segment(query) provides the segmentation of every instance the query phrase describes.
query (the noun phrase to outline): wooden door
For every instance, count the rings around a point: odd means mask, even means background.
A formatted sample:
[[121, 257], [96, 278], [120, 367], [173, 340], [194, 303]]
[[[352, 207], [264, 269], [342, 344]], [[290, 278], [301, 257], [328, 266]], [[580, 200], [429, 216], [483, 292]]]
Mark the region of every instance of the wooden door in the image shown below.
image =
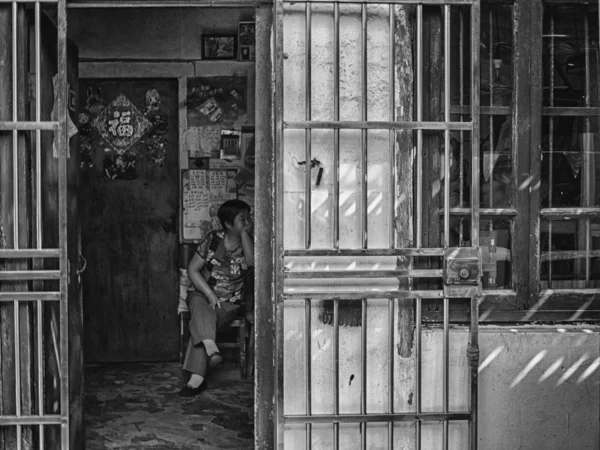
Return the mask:
[[178, 295], [177, 260], [178, 126], [177, 79], [87, 79], [80, 82], [80, 117], [82, 180], [80, 202], [82, 229], [82, 250], [88, 265], [83, 276], [85, 362], [150, 361], [176, 360], [178, 353], [178, 334], [176, 308]]

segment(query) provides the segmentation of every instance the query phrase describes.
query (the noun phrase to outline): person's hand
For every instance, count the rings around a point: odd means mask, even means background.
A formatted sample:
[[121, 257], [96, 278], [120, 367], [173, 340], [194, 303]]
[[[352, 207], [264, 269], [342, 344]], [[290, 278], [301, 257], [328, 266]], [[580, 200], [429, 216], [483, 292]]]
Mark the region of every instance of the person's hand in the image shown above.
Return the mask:
[[250, 219], [249, 218], [246, 222], [246, 224], [242, 230], [242, 233], [246, 233], [249, 235], [247, 236], [252, 236], [254, 231], [254, 224], [252, 220]]
[[208, 297], [209, 302], [210, 306], [214, 309], [217, 308], [221, 308], [220, 302], [217, 296], [214, 293]]
[[467, 358], [470, 366], [475, 367], [478, 365], [479, 359], [479, 348], [469, 343], [467, 349]]

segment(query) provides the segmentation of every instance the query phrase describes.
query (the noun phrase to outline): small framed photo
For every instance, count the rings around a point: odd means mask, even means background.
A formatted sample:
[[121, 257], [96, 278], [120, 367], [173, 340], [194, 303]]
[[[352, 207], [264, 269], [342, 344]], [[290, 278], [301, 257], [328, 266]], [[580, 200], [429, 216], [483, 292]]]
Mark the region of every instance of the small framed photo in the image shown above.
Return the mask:
[[255, 22], [239, 22], [238, 25], [239, 59], [244, 60], [255, 60]]
[[235, 35], [204, 35], [201, 39], [201, 56], [203, 60], [219, 60], [236, 59], [237, 51], [237, 40]]

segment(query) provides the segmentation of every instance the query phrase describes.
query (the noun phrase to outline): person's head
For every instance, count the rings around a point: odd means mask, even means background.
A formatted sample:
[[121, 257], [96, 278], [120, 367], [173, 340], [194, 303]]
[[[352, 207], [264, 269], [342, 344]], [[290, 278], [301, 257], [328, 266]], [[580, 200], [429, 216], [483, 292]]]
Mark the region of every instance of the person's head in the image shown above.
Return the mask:
[[251, 210], [250, 205], [243, 201], [238, 199], [232, 199], [224, 202], [220, 207], [217, 213], [221, 225], [224, 230], [228, 230], [235, 227], [235, 223], [236, 217], [241, 214], [249, 214]]

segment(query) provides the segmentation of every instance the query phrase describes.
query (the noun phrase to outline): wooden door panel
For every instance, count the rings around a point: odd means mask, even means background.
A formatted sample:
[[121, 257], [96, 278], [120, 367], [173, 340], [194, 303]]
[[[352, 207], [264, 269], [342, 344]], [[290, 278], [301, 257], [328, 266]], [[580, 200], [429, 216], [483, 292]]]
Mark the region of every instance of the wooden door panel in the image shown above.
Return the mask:
[[176, 302], [178, 291], [177, 268], [177, 248], [178, 138], [177, 79], [113, 79], [97, 80], [87, 79], [80, 82], [81, 137], [82, 173], [81, 206], [83, 254], [87, 260], [87, 268], [83, 275], [86, 362], [147, 361], [176, 360], [178, 349]]
[[[79, 227], [78, 195], [79, 189], [79, 173], [78, 136], [74, 133], [69, 140], [67, 167], [67, 251], [70, 268], [67, 296], [68, 300], [69, 370], [69, 440], [71, 448], [83, 448], [84, 444], [82, 311], [79, 281], [76, 270], [79, 253], [78, 239]], [[53, 147], [56, 136], [54, 132], [44, 131], [40, 133], [41, 159], [41, 180], [42, 242], [43, 248], [59, 248], [59, 170], [57, 154]], [[57, 31], [52, 19], [42, 13], [40, 24], [40, 114], [43, 121], [58, 120], [56, 104], [55, 87], [53, 80], [58, 71], [57, 50]], [[59, 414], [60, 392], [59, 388], [60, 370], [57, 364], [55, 346], [59, 339], [54, 330], [60, 330], [60, 313], [58, 304], [47, 304], [44, 310], [44, 334], [46, 343], [44, 347], [45, 371], [45, 412], [51, 414]], [[78, 49], [72, 41], [67, 41], [67, 81], [71, 100], [67, 108], [68, 115], [73, 124], [76, 119], [76, 93], [78, 82]], [[46, 449], [60, 448], [60, 429], [47, 427], [46, 432]], [[45, 261], [40, 263], [46, 269], [59, 269], [57, 261]], [[31, 101], [30, 116], [35, 120], [35, 102]], [[35, 35], [33, 17], [30, 18], [32, 42]], [[58, 291], [58, 282], [45, 282], [54, 285]], [[34, 187], [37, 182], [34, 175], [32, 182]], [[33, 45], [29, 51], [35, 52]]]

